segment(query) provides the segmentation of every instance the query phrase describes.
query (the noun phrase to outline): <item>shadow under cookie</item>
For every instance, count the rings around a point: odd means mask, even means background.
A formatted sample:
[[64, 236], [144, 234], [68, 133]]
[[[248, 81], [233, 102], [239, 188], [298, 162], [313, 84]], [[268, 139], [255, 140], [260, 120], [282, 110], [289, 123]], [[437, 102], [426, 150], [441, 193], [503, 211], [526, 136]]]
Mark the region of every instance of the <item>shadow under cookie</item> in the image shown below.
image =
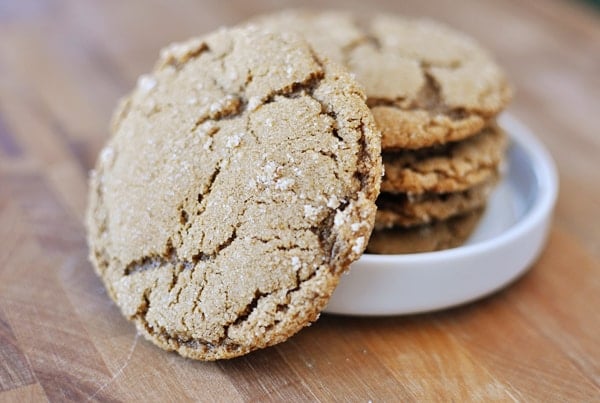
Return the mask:
[[393, 228], [373, 231], [366, 252], [376, 254], [403, 254], [429, 252], [453, 248], [462, 245], [469, 237], [475, 229], [485, 209], [481, 208], [466, 214], [430, 224], [408, 228]]

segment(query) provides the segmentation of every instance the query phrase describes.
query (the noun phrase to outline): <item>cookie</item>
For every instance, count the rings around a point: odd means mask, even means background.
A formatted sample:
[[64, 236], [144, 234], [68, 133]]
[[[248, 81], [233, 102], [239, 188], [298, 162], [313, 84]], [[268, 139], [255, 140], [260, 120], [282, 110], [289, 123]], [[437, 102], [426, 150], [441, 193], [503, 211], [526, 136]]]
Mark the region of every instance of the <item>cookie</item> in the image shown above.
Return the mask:
[[496, 124], [487, 127], [480, 133], [465, 140], [445, 145], [414, 150], [409, 150], [383, 153], [384, 169], [385, 173], [382, 181], [381, 190], [385, 192], [420, 194], [427, 192], [442, 193], [460, 192], [477, 185], [490, 180], [497, 175], [507, 147], [507, 136]]
[[122, 102], [113, 119], [111, 139], [102, 151], [91, 179], [87, 223], [91, 260], [111, 296], [127, 318], [134, 321], [140, 333], [160, 347], [194, 359], [211, 360], [234, 357], [283, 341], [318, 318], [344, 271], [362, 254], [373, 226], [381, 174], [380, 137], [359, 86], [345, 70], [319, 56], [298, 35], [270, 33], [254, 28], [223, 30], [165, 48], [152, 73], [141, 77], [135, 90]]
[[294, 30], [301, 33], [322, 53], [348, 67], [365, 88], [369, 105], [382, 134], [382, 146], [384, 150], [428, 147], [466, 138], [478, 132], [507, 105], [512, 96], [512, 91], [503, 72], [488, 53], [469, 37], [442, 24], [424, 19], [411, 19], [385, 15], [357, 17], [348, 13], [338, 12], [287, 11], [256, 18], [256, 22], [276, 30]]
[[401, 194], [381, 193], [376, 202], [378, 208], [375, 223], [375, 228], [380, 229], [396, 227], [409, 227], [421, 225], [436, 221], [441, 221], [458, 215], [462, 215], [473, 210], [484, 207], [496, 181], [494, 179], [463, 191], [451, 193], [426, 193], [414, 196], [405, 193]]
[[464, 215], [453, 217], [447, 220], [410, 228], [393, 228], [373, 231], [367, 247], [367, 253], [380, 254], [400, 254], [430, 252], [453, 248], [462, 245], [469, 237], [476, 228], [484, 209], [478, 209]]

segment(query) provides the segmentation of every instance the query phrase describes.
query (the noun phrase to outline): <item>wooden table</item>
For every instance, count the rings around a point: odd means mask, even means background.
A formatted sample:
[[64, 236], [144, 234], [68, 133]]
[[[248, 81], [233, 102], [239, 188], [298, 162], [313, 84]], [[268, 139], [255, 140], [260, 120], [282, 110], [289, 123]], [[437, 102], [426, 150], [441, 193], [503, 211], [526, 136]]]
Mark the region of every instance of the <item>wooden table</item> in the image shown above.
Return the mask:
[[503, 1], [423, 2], [419, 1], [333, 2], [354, 9], [390, 11], [434, 17], [472, 34], [495, 53], [519, 90], [510, 110], [539, 136], [556, 158], [560, 173], [561, 191], [549, 242], [541, 258], [524, 277], [503, 291], [481, 301], [443, 312], [416, 316], [366, 319], [324, 315], [318, 322], [283, 344], [233, 360], [215, 363], [194, 362], [160, 350], [140, 338], [106, 295], [88, 262], [82, 222], [86, 200], [86, 175], [107, 135], [108, 119], [117, 99], [134, 86], [136, 76], [150, 69], [161, 46], [272, 9], [274, 1], [238, 2], [149, 1], [11, 0], [0, 2], [0, 400], [91, 400], [170, 401], [315, 400], [382, 401], [477, 400], [600, 401], [600, 13], [575, 3]]

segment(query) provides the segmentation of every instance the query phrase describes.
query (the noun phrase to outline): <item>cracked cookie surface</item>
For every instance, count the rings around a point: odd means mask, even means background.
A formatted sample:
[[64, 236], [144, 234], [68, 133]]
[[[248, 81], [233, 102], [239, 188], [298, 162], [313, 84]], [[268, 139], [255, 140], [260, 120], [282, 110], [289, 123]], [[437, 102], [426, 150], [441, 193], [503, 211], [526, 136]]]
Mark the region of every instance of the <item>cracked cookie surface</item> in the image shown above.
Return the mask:
[[255, 18], [256, 23], [281, 31], [292, 30], [299, 32], [321, 53], [347, 66], [365, 88], [369, 105], [382, 134], [382, 149], [422, 148], [466, 138], [478, 132], [507, 105], [513, 94], [504, 74], [488, 53], [469, 37], [439, 23], [428, 20], [379, 15], [360, 17], [339, 11], [321, 12], [293, 10]]
[[378, 208], [376, 214], [375, 229], [382, 229], [396, 227], [411, 227], [448, 219], [455, 216], [462, 215], [485, 205], [497, 179], [493, 179], [460, 192], [444, 193], [425, 193], [415, 196], [404, 193], [399, 194], [381, 193], [376, 202]]
[[268, 33], [252, 27], [221, 31], [164, 48], [152, 74], [141, 76], [134, 91], [119, 104], [111, 125], [112, 136], [101, 153], [90, 179], [90, 196], [86, 220], [91, 259], [110, 296], [144, 336], [161, 347], [195, 359], [210, 360], [234, 357], [281, 342], [317, 319], [338, 282], [340, 275], [362, 254], [373, 226], [381, 176], [380, 135], [366, 106], [364, 93], [351, 77], [337, 65], [322, 59], [297, 35]]
[[383, 158], [385, 175], [382, 180], [381, 190], [385, 192], [419, 194], [427, 192], [442, 193], [460, 192], [477, 185], [490, 180], [498, 175], [499, 168], [503, 160], [508, 142], [506, 134], [496, 124], [487, 127], [476, 135], [462, 141], [450, 143], [446, 145], [420, 149], [395, 152], [383, 152]]
[[367, 252], [375, 254], [398, 254], [419, 253], [436, 251], [453, 248], [462, 245], [469, 237], [476, 228], [479, 221], [483, 213], [483, 209], [478, 209], [471, 212], [445, 220], [419, 226], [407, 228], [401, 228], [397, 227], [388, 229], [382, 229], [373, 231], [367, 247]]

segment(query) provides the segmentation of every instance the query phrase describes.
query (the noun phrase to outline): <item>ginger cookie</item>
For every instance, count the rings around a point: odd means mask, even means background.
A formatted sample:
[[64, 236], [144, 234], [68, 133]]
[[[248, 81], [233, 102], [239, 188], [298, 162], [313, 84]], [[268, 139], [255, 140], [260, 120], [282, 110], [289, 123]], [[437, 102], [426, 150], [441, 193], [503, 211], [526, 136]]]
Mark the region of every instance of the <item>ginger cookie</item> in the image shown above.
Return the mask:
[[315, 12], [298, 10], [283, 12], [256, 18], [257, 22], [275, 30], [300, 32], [320, 52], [345, 65], [365, 88], [369, 105], [382, 134], [382, 149], [416, 149], [464, 139], [478, 132], [506, 106], [512, 97], [512, 91], [503, 72], [488, 53], [473, 39], [442, 24], [424, 19], [413, 19], [384, 15], [358, 17], [344, 12]]
[[487, 203], [488, 197], [496, 182], [496, 178], [460, 192], [446, 193], [425, 193], [414, 196], [404, 193], [400, 194], [386, 193], [381, 193], [376, 202], [378, 208], [375, 223], [375, 229], [382, 229], [396, 227], [409, 227], [421, 225], [436, 221], [440, 221], [469, 212], [482, 207]]
[[381, 174], [380, 134], [367, 107], [363, 91], [345, 70], [317, 55], [299, 35], [270, 33], [254, 28], [224, 30], [164, 48], [153, 72], [140, 78], [134, 91], [122, 102], [113, 119], [111, 139], [101, 153], [91, 180], [87, 224], [91, 259], [110, 296], [144, 336], [162, 348], [194, 359], [209, 360], [234, 357], [281, 342], [317, 319], [345, 270], [362, 254], [373, 227]]
[[497, 125], [492, 124], [476, 135], [464, 140], [443, 145], [415, 150], [410, 150], [383, 153], [384, 170], [385, 172], [381, 187], [382, 192], [421, 194], [426, 192], [443, 193], [460, 192], [484, 182], [489, 181], [497, 175], [507, 147], [507, 136]]
[[378, 230], [373, 231], [367, 247], [367, 252], [375, 254], [400, 254], [430, 252], [453, 248], [462, 245], [469, 237], [476, 228], [479, 221], [483, 213], [483, 209], [478, 209], [464, 215], [456, 216], [446, 220], [409, 228], [394, 228]]

